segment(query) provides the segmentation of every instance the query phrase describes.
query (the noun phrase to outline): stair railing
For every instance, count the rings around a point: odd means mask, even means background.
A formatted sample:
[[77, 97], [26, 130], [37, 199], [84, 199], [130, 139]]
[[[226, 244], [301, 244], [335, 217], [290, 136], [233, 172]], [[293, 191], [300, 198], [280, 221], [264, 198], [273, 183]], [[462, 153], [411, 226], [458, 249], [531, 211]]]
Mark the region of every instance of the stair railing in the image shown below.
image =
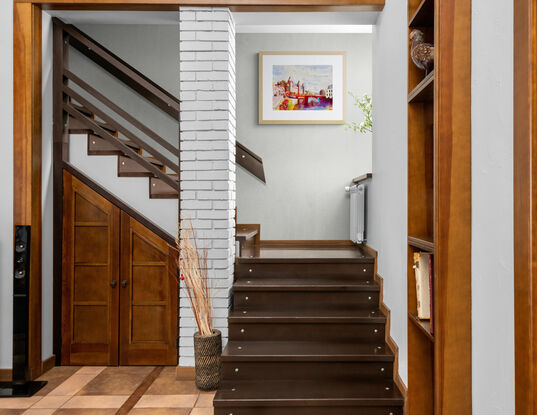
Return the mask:
[[[76, 120], [128, 157], [159, 179], [179, 191], [179, 181], [180, 169], [178, 163], [173, 161], [156, 148], [157, 145], [166, 150], [173, 156], [180, 157], [179, 138], [176, 146], [163, 138], [93, 87], [69, 70], [67, 59], [63, 59], [61, 71], [63, 82], [61, 93], [63, 94], [62, 109], [70, 117]], [[179, 122], [179, 100], [125, 62], [103, 46], [73, 26], [54, 18], [54, 25], [62, 31], [64, 41], [62, 45], [63, 56], [69, 57], [64, 48], [70, 45], [164, 112]], [[94, 116], [105, 122], [107, 126], [135, 144], [143, 151], [142, 155], [124, 143], [122, 139], [114, 135], [105, 127], [94, 119]], [[118, 121], [117, 115], [147, 137], [143, 139]], [[165, 172], [147, 160], [147, 154], [164, 166]], [[177, 173], [177, 179], [166, 173]]]

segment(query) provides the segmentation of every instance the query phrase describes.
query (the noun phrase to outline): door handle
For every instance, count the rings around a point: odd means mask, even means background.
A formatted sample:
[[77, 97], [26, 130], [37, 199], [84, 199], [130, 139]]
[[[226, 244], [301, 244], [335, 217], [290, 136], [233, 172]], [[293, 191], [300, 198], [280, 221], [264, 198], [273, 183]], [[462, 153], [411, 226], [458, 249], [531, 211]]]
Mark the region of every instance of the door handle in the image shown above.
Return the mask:
[[125, 288], [127, 285], [127, 280], [123, 280], [121, 283], [122, 288]]
[[115, 288], [117, 284], [117, 281], [116, 280], [112, 280], [110, 283], [110, 286], [113, 288]]

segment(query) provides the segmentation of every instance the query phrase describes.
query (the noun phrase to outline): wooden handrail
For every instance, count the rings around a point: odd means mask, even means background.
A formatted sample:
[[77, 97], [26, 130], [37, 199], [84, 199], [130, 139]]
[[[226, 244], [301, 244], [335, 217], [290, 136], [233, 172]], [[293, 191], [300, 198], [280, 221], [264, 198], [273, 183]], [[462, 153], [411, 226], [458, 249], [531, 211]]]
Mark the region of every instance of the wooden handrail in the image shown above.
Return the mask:
[[53, 22], [62, 28], [65, 33], [68, 34], [69, 43], [76, 49], [96, 63], [161, 109], [177, 120], [179, 120], [179, 100], [154, 82], [99, 43], [72, 25], [66, 24], [57, 18], [53, 18]]
[[68, 103], [63, 103], [63, 109], [69, 114], [83, 123], [100, 136], [126, 155], [134, 160], [149, 171], [172, 187], [173, 188], [178, 188], [178, 183], [176, 182], [166, 174], [152, 164], [147, 161], [136, 152], [124, 144], [102, 127], [94, 120], [84, 115]]
[[151, 138], [164, 148], [178, 157], [181, 155], [179, 149], [168, 142], [128, 113], [89, 85], [70, 71], [64, 68], [64, 76], [71, 81], [72, 81], [82, 89], [103, 103], [113, 111], [149, 137]]
[[[111, 117], [100, 110], [73, 90], [67, 86], [63, 86], [64, 93], [82, 105], [110, 125], [115, 130], [120, 132], [127, 138], [132, 141], [175, 172], [175, 173], [179, 174], [180, 170], [179, 166], [161, 153], [139, 138], [134, 134], [118, 123]], [[71, 106], [75, 110], [77, 109]]]

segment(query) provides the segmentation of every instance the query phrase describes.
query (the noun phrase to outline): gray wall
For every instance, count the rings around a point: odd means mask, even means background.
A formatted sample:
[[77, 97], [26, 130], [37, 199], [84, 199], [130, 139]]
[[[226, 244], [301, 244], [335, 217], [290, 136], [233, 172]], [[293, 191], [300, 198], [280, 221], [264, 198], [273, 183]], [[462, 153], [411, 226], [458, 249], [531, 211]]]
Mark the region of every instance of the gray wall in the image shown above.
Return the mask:
[[515, 411], [514, 380], [514, 292], [513, 203], [513, 2], [508, 0], [473, 0], [472, 5], [472, 245], [472, 362], [473, 414], [478, 415], [513, 415]]
[[[258, 51], [347, 51], [347, 89], [359, 95], [371, 94], [372, 66], [371, 34], [237, 34], [236, 40], [237, 100], [237, 139], [263, 158], [267, 185], [262, 183], [241, 168], [237, 168], [237, 202], [239, 223], [261, 223], [261, 238], [268, 240], [349, 240], [349, 200], [344, 188], [352, 178], [371, 170], [371, 136], [344, 130], [344, 125], [258, 125]], [[361, 121], [362, 117], [352, 105], [352, 99], [347, 97], [347, 120]]]
[[407, 8], [406, 1], [388, 0], [374, 30], [373, 43], [373, 96], [375, 101], [373, 118], [374, 122], [373, 147], [373, 177], [369, 190], [368, 217], [369, 244], [378, 251], [378, 272], [384, 279], [384, 301], [391, 310], [391, 335], [399, 347], [399, 372], [403, 381], [407, 382], [407, 290], [406, 275], [407, 191], [407, 28]]
[[11, 358], [12, 344], [12, 292], [13, 236], [13, 49], [12, 45], [13, 39], [13, 2], [1, 2], [0, 7], [0, 53], [3, 58], [0, 67], [0, 121], [3, 127], [2, 151], [0, 153], [0, 190], [2, 197], [0, 204], [0, 368], [10, 368], [12, 364]]
[[[178, 25], [78, 25], [80, 29], [172, 94], [179, 98], [179, 60], [177, 46], [179, 39], [179, 29]], [[73, 72], [123, 108], [140, 121], [148, 126], [168, 141], [174, 145], [178, 146], [178, 125], [176, 121], [133, 91], [76, 50], [71, 47], [70, 58], [70, 68]], [[139, 137], [144, 139], [143, 133]]]

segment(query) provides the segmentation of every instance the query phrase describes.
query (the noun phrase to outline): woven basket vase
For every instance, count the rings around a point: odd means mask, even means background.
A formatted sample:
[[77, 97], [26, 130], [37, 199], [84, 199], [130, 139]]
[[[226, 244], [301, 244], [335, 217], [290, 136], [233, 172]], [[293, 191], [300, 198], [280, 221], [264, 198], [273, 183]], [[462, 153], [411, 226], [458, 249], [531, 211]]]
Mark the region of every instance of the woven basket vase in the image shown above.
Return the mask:
[[213, 334], [209, 336], [201, 336], [198, 331], [194, 335], [195, 368], [196, 376], [196, 385], [200, 390], [209, 391], [217, 389], [220, 382], [222, 345], [221, 332], [218, 330], [214, 330]]

